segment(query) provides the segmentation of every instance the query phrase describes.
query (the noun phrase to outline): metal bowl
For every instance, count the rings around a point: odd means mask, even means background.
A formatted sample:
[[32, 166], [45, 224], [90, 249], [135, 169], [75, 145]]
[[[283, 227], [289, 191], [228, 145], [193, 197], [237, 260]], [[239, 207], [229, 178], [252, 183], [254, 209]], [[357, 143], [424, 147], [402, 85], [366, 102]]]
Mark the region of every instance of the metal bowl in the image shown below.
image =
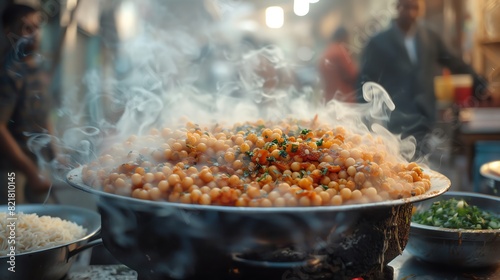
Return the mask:
[[[329, 269], [348, 278], [352, 278], [379, 270], [402, 252], [406, 245], [409, 233], [412, 203], [437, 196], [448, 190], [451, 182], [444, 176], [436, 172], [431, 173], [431, 190], [425, 194], [409, 198], [373, 203], [336, 206], [301, 207], [267, 207], [261, 208], [199, 205], [141, 200], [104, 192], [85, 185], [81, 180], [81, 168], [71, 171], [67, 176], [68, 182], [76, 188], [99, 195], [98, 205], [102, 220], [102, 235], [104, 246], [121, 262], [137, 271], [142, 279], [196, 279], [201, 276], [210, 279], [220, 279], [232, 264], [234, 254], [252, 254], [256, 252], [267, 252], [282, 248], [289, 248], [312, 255], [322, 255]], [[295, 273], [303, 272], [290, 269]]]
[[[412, 222], [410, 230], [410, 237], [406, 249], [417, 258], [427, 262], [444, 265], [458, 267], [465, 267], [469, 268], [491, 266], [500, 263], [500, 230], [478, 230], [450, 229], [423, 225]], [[424, 211], [430, 207], [433, 202], [452, 198], [459, 199], [463, 199], [470, 205], [475, 205], [481, 209], [495, 213], [500, 216], [500, 198], [482, 194], [463, 192], [447, 192], [441, 196], [422, 202], [416, 203], [417, 211]]]
[[[67, 273], [71, 267], [75, 259], [77, 254], [84, 250], [103, 243], [100, 239], [92, 240], [97, 237], [100, 230], [101, 219], [97, 212], [82, 208], [66, 205], [54, 205], [32, 204], [30, 205], [20, 205], [15, 207], [15, 212], [21, 212], [28, 214], [34, 213], [40, 216], [47, 215], [47, 216], [56, 217], [73, 222], [87, 229], [87, 234], [77, 240], [53, 247], [40, 249], [33, 251], [16, 254], [12, 260], [9, 256], [0, 257], [0, 279], [28, 279], [47, 280], [62, 279]], [[8, 270], [11, 259], [15, 265], [15, 273]], [[0, 211], [7, 212], [8, 210], [7, 205], [0, 206]]]
[[482, 193], [493, 195], [500, 196], [500, 161], [494, 161], [483, 164], [480, 169], [480, 173], [484, 178], [481, 186], [479, 186]]

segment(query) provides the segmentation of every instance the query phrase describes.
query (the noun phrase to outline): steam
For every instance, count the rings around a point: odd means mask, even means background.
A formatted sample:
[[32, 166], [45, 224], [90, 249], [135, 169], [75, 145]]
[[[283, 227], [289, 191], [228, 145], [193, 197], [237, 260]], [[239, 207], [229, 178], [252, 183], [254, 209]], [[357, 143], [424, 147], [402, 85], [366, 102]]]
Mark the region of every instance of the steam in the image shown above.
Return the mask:
[[[184, 11], [169, 2], [156, 0], [132, 1], [137, 10], [142, 12], [137, 20], [137, 34], [126, 39], [111, 50], [116, 54], [111, 77], [102, 74], [101, 69], [88, 71], [82, 80], [86, 95], [85, 102], [88, 106], [85, 111], [71, 112], [63, 108], [59, 111], [68, 123], [60, 139], [47, 135], [31, 135], [30, 148], [39, 156], [41, 166], [48, 165], [58, 170], [56, 177], [62, 181], [66, 172], [96, 159], [100, 152], [133, 135], [147, 135], [152, 128], [175, 127], [182, 118], [205, 125], [223, 122], [228, 124], [259, 119], [279, 120], [290, 116], [296, 119], [313, 119], [316, 115], [324, 121], [345, 126], [355, 132], [380, 137], [393, 156], [404, 160], [412, 157], [415, 150], [414, 139], [401, 140], [399, 136], [391, 134], [384, 126], [394, 105], [386, 91], [377, 84], [367, 83], [362, 87], [366, 104], [346, 104], [336, 100], [323, 104], [314, 89], [302, 87], [294, 76], [293, 66], [284, 51], [277, 46], [261, 42], [251, 47], [243, 38], [247, 35], [235, 30], [228, 32], [227, 26], [234, 26], [231, 10], [239, 8], [231, 1], [218, 1], [208, 8], [195, 5]], [[157, 235], [174, 236], [179, 246], [167, 260], [152, 264], [156, 271], [164, 272], [175, 279], [189, 275], [193, 262], [197, 262], [196, 248], [190, 242], [204, 236], [220, 237], [220, 232], [213, 232], [214, 224], [231, 224], [231, 230], [238, 230], [239, 239], [224, 245], [229, 252], [240, 251], [257, 246], [258, 241], [253, 234], [269, 221], [267, 216], [253, 224], [244, 224], [244, 220], [226, 221], [216, 213], [199, 214], [166, 207], [160, 209], [140, 209], [160, 218], [164, 224], [153, 227]], [[137, 218], [132, 211], [120, 211], [111, 204], [102, 203], [99, 205], [114, 217], [108, 221], [115, 243], [125, 248], [132, 247], [134, 253], [143, 254], [135, 242], [148, 237], [124, 235], [137, 230]], [[294, 218], [275, 215], [272, 222], [279, 228], [288, 229], [292, 243], [306, 247], [307, 237], [292, 229], [299, 224], [305, 225], [312, 231], [324, 228], [324, 220], [297, 213]], [[333, 229], [327, 240], [331, 243], [341, 234], [349, 230], [352, 222], [357, 217], [338, 215], [329, 221]], [[55, 144], [66, 154], [66, 162], [43, 160], [41, 150], [50, 143]], [[221, 81], [219, 73], [214, 73], [212, 69], [218, 63], [227, 69]], [[73, 103], [77, 100], [65, 100], [64, 104]], [[224, 47], [220, 47], [220, 41], [226, 42]]]
[[[113, 59], [109, 65], [89, 70], [82, 78], [82, 86], [73, 88], [74, 94], [64, 95], [63, 106], [58, 112], [62, 125], [61, 137], [34, 135], [30, 143], [31, 149], [37, 153], [51, 142], [56, 144], [66, 160], [62, 161], [48, 161], [39, 156], [39, 166], [57, 166], [56, 179], [63, 180], [66, 172], [76, 167], [94, 160], [102, 151], [134, 134], [141, 135], [148, 134], [152, 128], [175, 127], [186, 120], [205, 125], [220, 123], [230, 125], [237, 122], [252, 121], [259, 119], [279, 120], [289, 117], [296, 119], [312, 119], [318, 116], [320, 120], [347, 127], [355, 133], [373, 135], [382, 139], [384, 146], [390, 147], [392, 156], [400, 160], [408, 160], [414, 156], [416, 143], [412, 137], [402, 140], [399, 135], [393, 135], [384, 127], [394, 106], [386, 90], [374, 83], [363, 84], [363, 94], [367, 104], [347, 104], [334, 99], [326, 104], [321, 99], [318, 90], [301, 85], [295, 74], [294, 63], [283, 49], [254, 34], [227, 26], [237, 26], [235, 15], [244, 16], [252, 7], [247, 5], [237, 5], [232, 1], [206, 1], [204, 5], [178, 5], [168, 2], [153, 0], [139, 2], [122, 0], [129, 9], [134, 8], [136, 12], [126, 14], [138, 16], [134, 20], [138, 25], [118, 43], [106, 43], [107, 51], [113, 53]], [[118, 30], [100, 30], [102, 34], [115, 34], [118, 39]], [[85, 92], [84, 99], [77, 98], [75, 92]], [[83, 100], [86, 106], [74, 106]]]

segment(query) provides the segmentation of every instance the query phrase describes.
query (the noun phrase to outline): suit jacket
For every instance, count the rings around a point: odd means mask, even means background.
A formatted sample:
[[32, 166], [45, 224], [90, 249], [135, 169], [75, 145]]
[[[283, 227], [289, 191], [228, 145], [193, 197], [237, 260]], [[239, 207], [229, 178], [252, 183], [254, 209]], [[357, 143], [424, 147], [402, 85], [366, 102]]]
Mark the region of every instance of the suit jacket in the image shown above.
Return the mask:
[[[430, 132], [436, 120], [436, 100], [434, 92], [434, 78], [438, 64], [447, 67], [454, 73], [468, 73], [478, 78], [471, 67], [466, 64], [458, 57], [450, 53], [445, 46], [439, 35], [422, 25], [417, 25], [415, 37], [417, 56], [417, 62], [412, 64], [404, 43], [404, 35], [394, 21], [389, 28], [377, 34], [370, 39], [363, 51], [360, 62], [360, 72], [359, 79], [361, 84], [367, 81], [377, 82], [386, 89], [396, 106], [395, 111], [391, 114], [388, 127], [393, 133], [402, 133], [403, 137], [414, 135], [418, 140]], [[358, 92], [358, 101], [362, 100], [362, 93]]]

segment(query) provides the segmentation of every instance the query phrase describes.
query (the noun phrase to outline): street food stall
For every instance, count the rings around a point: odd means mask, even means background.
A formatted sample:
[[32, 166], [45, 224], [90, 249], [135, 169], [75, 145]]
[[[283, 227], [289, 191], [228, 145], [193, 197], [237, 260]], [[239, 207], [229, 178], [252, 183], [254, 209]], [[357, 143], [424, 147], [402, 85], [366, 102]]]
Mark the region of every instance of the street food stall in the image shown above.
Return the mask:
[[[23, 133], [41, 171], [51, 169], [51, 185], [43, 203], [20, 204], [15, 200], [22, 177], [15, 164], [7, 166], [7, 202], [0, 202], [1, 279], [222, 279], [233, 280], [256, 279], [500, 279], [500, 199], [497, 192], [500, 173], [500, 114], [495, 73], [487, 58], [496, 42], [491, 14], [483, 19], [480, 12], [500, 10], [500, 1], [466, 1], [373, 0], [338, 1], [316, 0], [279, 0], [267, 1], [227, 0], [147, 1], [142, 0], [9, 1], [33, 5], [42, 16], [39, 52], [20, 52], [18, 47], [9, 58], [21, 63], [41, 61], [50, 75], [48, 91], [55, 101], [49, 115], [55, 124], [54, 129]], [[381, 86], [383, 73], [399, 62], [384, 60], [375, 76], [359, 84], [367, 47], [379, 47], [369, 40], [396, 22], [406, 8], [433, 28], [433, 34], [444, 34], [443, 45], [449, 45], [472, 74], [451, 75], [447, 69], [436, 69], [430, 98], [405, 99]], [[407, 74], [408, 82], [420, 79], [416, 59], [429, 56], [408, 27], [409, 35], [392, 54], [408, 51], [405, 65], [394, 67]], [[349, 68], [351, 83], [356, 92], [325, 94], [325, 67], [342, 77]], [[425, 115], [436, 108], [436, 124], [424, 138], [412, 133], [413, 123], [394, 130], [394, 123], [416, 120], [415, 127], [426, 126]], [[27, 80], [26, 75], [7, 67], [19, 84]], [[56, 155], [49, 159], [42, 155], [50, 145]], [[489, 40], [475, 40], [475, 31]], [[38, 94], [27, 103], [39, 104]], [[8, 127], [17, 127], [11, 118]]]

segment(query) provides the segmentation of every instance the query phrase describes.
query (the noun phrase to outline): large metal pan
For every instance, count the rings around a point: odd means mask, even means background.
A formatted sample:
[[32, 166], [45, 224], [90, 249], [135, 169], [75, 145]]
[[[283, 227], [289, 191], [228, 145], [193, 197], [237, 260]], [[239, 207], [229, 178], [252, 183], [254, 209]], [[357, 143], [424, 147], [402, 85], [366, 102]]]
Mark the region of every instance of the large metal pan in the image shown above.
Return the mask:
[[68, 173], [67, 178], [69, 184], [84, 191], [96, 194], [100, 197], [98, 205], [102, 220], [102, 237], [104, 246], [121, 262], [137, 271], [142, 279], [189, 279], [201, 276], [219, 278], [227, 272], [233, 255], [268, 251], [286, 247], [312, 255], [322, 255], [330, 270], [335, 271], [341, 279], [357, 277], [378, 270], [400, 254], [406, 245], [409, 233], [412, 203], [437, 196], [448, 190], [450, 182], [446, 177], [436, 172], [431, 173], [431, 190], [422, 195], [409, 198], [366, 204], [336, 206], [267, 208], [247, 208], [220, 206], [209, 206], [140, 200], [108, 193], [85, 185], [81, 177], [81, 167]]
[[[11, 265], [7, 262], [10, 257], [0, 257], [0, 279], [11, 279], [54, 280], [61, 279], [67, 274], [73, 263], [77, 254], [84, 250], [103, 243], [102, 240], [97, 238], [100, 231], [101, 223], [100, 215], [97, 212], [82, 208], [66, 205], [54, 205], [33, 204], [29, 205], [18, 205], [15, 209], [16, 212], [31, 213], [35, 213], [39, 216], [46, 215], [59, 218], [73, 222], [87, 229], [87, 233], [84, 237], [66, 244], [62, 244], [57, 246], [19, 254], [15, 255], [15, 273], [8, 270]], [[6, 205], [1, 205], [0, 211], [7, 212], [8, 210]]]

